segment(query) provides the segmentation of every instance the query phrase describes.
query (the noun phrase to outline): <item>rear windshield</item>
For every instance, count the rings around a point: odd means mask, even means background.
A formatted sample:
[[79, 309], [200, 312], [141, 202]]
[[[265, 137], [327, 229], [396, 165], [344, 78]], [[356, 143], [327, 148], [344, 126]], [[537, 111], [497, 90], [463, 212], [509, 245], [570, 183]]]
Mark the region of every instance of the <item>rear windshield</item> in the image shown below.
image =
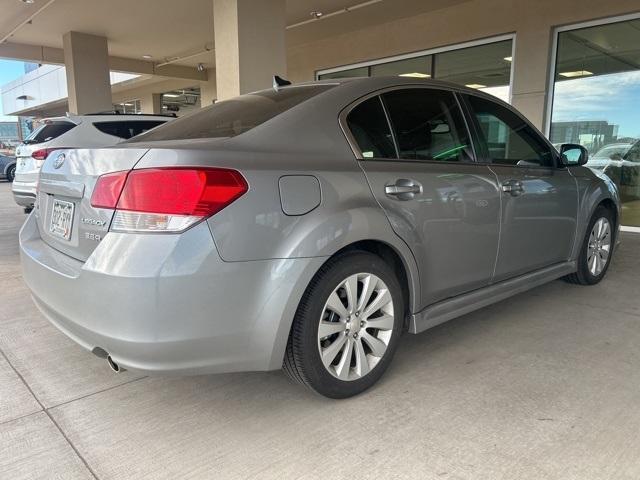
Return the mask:
[[112, 121], [98, 122], [94, 123], [94, 127], [103, 133], [124, 139], [129, 139], [133, 137], [165, 123], [166, 121], [137, 120], [133, 121]]
[[46, 142], [54, 139], [67, 132], [76, 126], [74, 123], [63, 121], [53, 121], [46, 123], [32, 132], [24, 141], [25, 144], [36, 144]]
[[146, 133], [135, 138], [131, 142], [137, 142], [209, 138], [232, 137], [243, 133], [269, 120], [295, 106], [333, 87], [335, 85], [314, 85], [284, 88], [279, 91], [271, 90], [254, 93], [219, 102], [190, 115], [172, 121], [152, 131]]

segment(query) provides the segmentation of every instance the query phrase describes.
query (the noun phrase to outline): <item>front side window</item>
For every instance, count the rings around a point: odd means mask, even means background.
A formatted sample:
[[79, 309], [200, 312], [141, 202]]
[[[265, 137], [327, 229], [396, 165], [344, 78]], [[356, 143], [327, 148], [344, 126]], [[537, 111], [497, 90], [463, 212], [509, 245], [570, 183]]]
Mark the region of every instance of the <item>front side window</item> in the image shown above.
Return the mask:
[[469, 161], [473, 159], [473, 154], [461, 111], [453, 93], [431, 89], [411, 88], [386, 92], [382, 97], [387, 108], [397, 141], [400, 158], [407, 159], [437, 161]]
[[514, 112], [494, 102], [475, 96], [467, 96], [468, 100], [480, 127], [482, 139], [485, 144], [489, 159], [492, 164], [528, 167], [553, 167], [553, 152], [536, 131], [532, 128]]
[[350, 131], [361, 152], [363, 158], [396, 158], [396, 153], [392, 135], [379, 97], [375, 96], [361, 103], [352, 110], [347, 117], [347, 124]]

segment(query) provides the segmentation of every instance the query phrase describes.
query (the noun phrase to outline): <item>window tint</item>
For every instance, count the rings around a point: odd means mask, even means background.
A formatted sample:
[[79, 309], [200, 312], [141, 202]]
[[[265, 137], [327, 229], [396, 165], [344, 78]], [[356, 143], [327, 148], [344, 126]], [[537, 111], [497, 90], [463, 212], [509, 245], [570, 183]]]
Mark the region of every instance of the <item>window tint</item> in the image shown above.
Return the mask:
[[391, 122], [397, 139], [400, 158], [409, 159], [451, 161], [467, 161], [472, 159], [472, 152], [461, 112], [454, 96], [451, 92], [441, 91], [430, 89], [414, 89], [394, 90], [382, 95], [388, 110]]
[[63, 121], [50, 121], [38, 128], [27, 137], [24, 142], [26, 144], [37, 144], [49, 141], [54, 139], [67, 132], [76, 126], [74, 123]]
[[379, 97], [375, 96], [361, 103], [350, 112], [347, 118], [347, 124], [362, 154], [363, 158], [396, 158], [396, 153], [391, 132]]
[[124, 139], [128, 139], [140, 134], [167, 122], [165, 121], [138, 121], [118, 121], [96, 122], [93, 126], [103, 133]]
[[468, 99], [481, 128], [481, 132], [489, 154], [489, 159], [492, 163], [519, 166], [553, 166], [553, 154], [551, 150], [541, 138], [538, 133], [523, 121], [517, 114], [502, 106], [479, 97], [469, 96]]
[[243, 133], [269, 120], [291, 108], [321, 93], [334, 87], [334, 85], [316, 85], [312, 86], [289, 87], [278, 90], [268, 90], [240, 96], [229, 100], [222, 101], [204, 108], [197, 112], [177, 119], [135, 138], [134, 142], [207, 138], [232, 137]]

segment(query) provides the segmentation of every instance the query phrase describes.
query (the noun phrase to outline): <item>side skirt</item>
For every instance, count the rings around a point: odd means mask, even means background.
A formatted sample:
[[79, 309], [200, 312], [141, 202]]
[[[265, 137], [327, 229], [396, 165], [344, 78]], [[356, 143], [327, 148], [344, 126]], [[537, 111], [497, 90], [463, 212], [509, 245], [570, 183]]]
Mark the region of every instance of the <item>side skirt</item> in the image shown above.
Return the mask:
[[576, 265], [574, 261], [570, 261], [554, 265], [510, 279], [458, 296], [438, 302], [411, 316], [409, 329], [410, 333], [419, 333], [440, 324], [525, 291], [572, 273], [576, 272]]

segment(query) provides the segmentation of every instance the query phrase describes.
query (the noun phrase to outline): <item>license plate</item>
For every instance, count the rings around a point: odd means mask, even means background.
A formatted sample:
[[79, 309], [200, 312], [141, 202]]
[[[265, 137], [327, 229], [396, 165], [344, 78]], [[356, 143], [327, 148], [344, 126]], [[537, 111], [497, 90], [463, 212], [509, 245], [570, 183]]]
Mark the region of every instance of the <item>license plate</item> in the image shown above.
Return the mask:
[[53, 203], [53, 207], [51, 216], [50, 231], [51, 234], [68, 240], [70, 239], [74, 212], [74, 203], [55, 199]]

